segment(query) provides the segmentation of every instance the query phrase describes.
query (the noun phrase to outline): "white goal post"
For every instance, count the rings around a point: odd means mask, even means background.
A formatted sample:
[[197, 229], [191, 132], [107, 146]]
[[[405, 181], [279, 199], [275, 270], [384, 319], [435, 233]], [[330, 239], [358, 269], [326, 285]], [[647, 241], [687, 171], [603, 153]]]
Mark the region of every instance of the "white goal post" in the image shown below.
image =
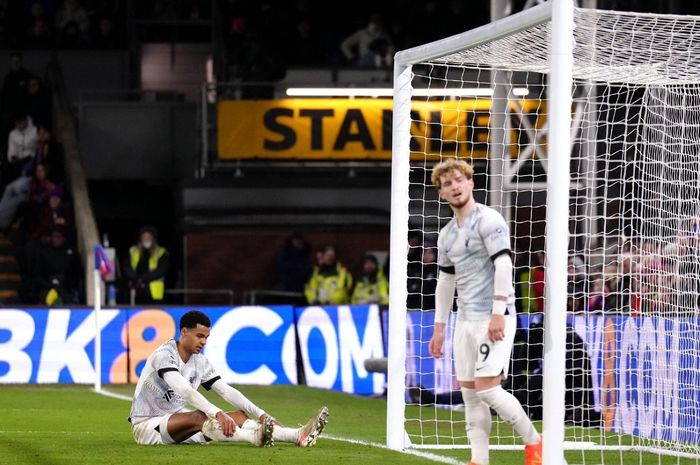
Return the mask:
[[[421, 265], [421, 252], [435, 247], [436, 235], [452, 214], [438, 198], [430, 181], [430, 170], [437, 162], [455, 156], [475, 166], [475, 198], [500, 211], [510, 226], [515, 260], [524, 256], [523, 274], [515, 276], [524, 333], [543, 319], [544, 335], [539, 406], [525, 405], [544, 437], [544, 464], [567, 463], [605, 463], [604, 453], [619, 453], [618, 463], [645, 463], [645, 454], [668, 455], [700, 461], [700, 429], [691, 418], [700, 416], [700, 335], [698, 300], [700, 293], [700, 17], [661, 15], [576, 8], [572, 0], [553, 0], [470, 31], [396, 53], [394, 84], [387, 411], [387, 446], [392, 449], [419, 448], [468, 448], [463, 415], [454, 403], [437, 401], [437, 394], [448, 394], [454, 378], [449, 340], [444, 364], [429, 360], [425, 347], [432, 331], [434, 276], [412, 275]], [[501, 422], [495, 422], [491, 450], [521, 450], [519, 438]], [[536, 282], [537, 257], [546, 257], [543, 281]], [[547, 283], [543, 296], [529, 294], [539, 285]], [[525, 343], [519, 349], [529, 357], [535, 348]], [[572, 356], [572, 340], [581, 342], [581, 351]], [[573, 371], [584, 381], [572, 388]], [[420, 236], [422, 243], [408, 243], [411, 235]]]

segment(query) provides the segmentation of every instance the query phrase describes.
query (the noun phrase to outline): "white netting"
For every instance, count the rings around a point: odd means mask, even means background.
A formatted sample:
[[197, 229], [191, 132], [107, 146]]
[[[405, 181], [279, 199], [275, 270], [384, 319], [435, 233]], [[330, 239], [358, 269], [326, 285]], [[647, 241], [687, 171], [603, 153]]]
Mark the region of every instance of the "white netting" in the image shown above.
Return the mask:
[[[686, 16], [658, 15], [577, 9], [575, 13], [574, 46], [574, 78], [578, 79], [603, 82], [621, 82], [633, 84], [673, 84], [696, 83], [700, 77], [700, 57], [696, 52], [700, 43], [700, 26], [696, 18]], [[505, 38], [439, 58], [436, 62], [457, 64], [472, 63], [504, 70], [549, 73], [549, 44], [551, 22], [513, 34]]]
[[[576, 9], [575, 30], [568, 301], [567, 384], [565, 433], [568, 463], [700, 463], [700, 210], [700, 39], [698, 18]], [[464, 418], [453, 372], [451, 347], [446, 347], [447, 360], [436, 363], [426, 351], [432, 328], [436, 274], [433, 254], [438, 231], [452, 216], [451, 210], [438, 199], [429, 174], [436, 161], [457, 155], [475, 165], [475, 199], [500, 210], [511, 226], [520, 326], [506, 387], [519, 398], [541, 432], [541, 405], [548, 388], [541, 386], [543, 282], [540, 261], [544, 258], [547, 161], [547, 80], [550, 25], [546, 23], [501, 39], [413, 66], [413, 88], [461, 88], [465, 97], [412, 98], [409, 199], [409, 278], [406, 431], [415, 447], [468, 447]], [[520, 449], [520, 437], [495, 416], [491, 443], [494, 449]], [[503, 92], [477, 97], [495, 81], [501, 82]], [[492, 464], [512, 460], [506, 454], [515, 452], [492, 452]]]

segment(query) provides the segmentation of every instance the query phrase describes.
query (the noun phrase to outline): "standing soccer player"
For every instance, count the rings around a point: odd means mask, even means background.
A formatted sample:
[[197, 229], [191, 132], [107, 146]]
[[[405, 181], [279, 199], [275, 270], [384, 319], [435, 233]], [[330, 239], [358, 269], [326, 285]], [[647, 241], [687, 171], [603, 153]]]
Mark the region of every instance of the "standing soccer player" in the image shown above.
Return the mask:
[[[210, 319], [201, 312], [192, 310], [184, 314], [180, 320], [180, 339], [166, 341], [148, 357], [136, 387], [129, 420], [132, 424], [132, 433], [136, 443], [144, 445], [186, 443], [203, 443], [211, 441], [249, 442], [260, 447], [271, 446], [274, 440], [294, 443], [301, 447], [312, 447], [327, 423], [328, 409], [323, 407], [301, 428], [287, 428], [246, 398], [243, 394], [220, 379], [206, 357], [201, 354], [210, 332]], [[208, 390], [212, 389], [239, 411], [225, 412], [207, 400], [197, 389], [200, 385]], [[192, 412], [184, 407], [189, 404], [195, 408]]]
[[491, 408], [520, 434], [525, 444], [525, 465], [541, 465], [541, 438], [517, 399], [500, 386], [507, 373], [516, 327], [509, 229], [503, 217], [496, 211], [484, 205], [476, 203], [473, 196], [473, 167], [463, 160], [449, 159], [434, 166], [431, 178], [441, 198], [449, 204], [455, 216], [440, 232], [438, 239], [438, 258], [439, 272], [436, 290], [436, 304], [435, 325], [429, 348], [431, 356], [442, 358], [446, 321], [451, 310], [456, 288], [458, 313], [453, 342], [455, 369], [465, 405], [467, 435], [471, 445], [471, 465], [489, 465], [488, 443], [491, 430]]

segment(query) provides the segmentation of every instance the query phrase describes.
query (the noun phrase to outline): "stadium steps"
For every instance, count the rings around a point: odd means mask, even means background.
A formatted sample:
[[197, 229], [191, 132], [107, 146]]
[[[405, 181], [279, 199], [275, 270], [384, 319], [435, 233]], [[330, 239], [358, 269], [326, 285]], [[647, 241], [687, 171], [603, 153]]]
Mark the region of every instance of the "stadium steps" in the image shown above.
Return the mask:
[[0, 234], [0, 304], [4, 305], [9, 304], [16, 304], [20, 303], [19, 294], [18, 290], [22, 282], [22, 278], [19, 272], [19, 268], [15, 256], [15, 251], [14, 246], [10, 240], [2, 234]]

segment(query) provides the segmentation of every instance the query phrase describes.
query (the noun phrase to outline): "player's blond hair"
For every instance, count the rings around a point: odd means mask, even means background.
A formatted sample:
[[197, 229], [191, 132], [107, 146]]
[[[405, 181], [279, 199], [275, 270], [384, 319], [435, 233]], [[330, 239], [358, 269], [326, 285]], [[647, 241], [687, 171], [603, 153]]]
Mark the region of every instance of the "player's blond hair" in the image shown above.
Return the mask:
[[465, 161], [455, 158], [451, 158], [441, 162], [434, 166], [431, 176], [431, 180], [435, 187], [439, 189], [441, 188], [441, 182], [440, 177], [451, 172], [452, 170], [456, 170], [460, 172], [468, 179], [472, 179], [474, 171], [473, 167]]

